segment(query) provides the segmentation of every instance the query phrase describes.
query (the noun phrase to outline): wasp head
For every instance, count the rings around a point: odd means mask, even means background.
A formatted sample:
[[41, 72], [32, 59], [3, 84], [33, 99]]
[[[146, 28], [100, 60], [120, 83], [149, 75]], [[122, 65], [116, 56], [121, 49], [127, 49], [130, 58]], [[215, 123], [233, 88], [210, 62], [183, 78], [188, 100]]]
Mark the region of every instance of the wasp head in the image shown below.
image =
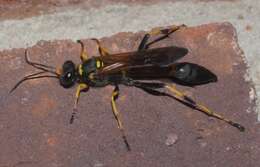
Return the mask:
[[72, 61], [68, 60], [70, 61], [67, 61], [63, 64], [61, 72], [59, 76], [60, 85], [64, 87], [65, 88], [69, 88], [73, 86], [77, 81], [77, 71], [75, 65]]

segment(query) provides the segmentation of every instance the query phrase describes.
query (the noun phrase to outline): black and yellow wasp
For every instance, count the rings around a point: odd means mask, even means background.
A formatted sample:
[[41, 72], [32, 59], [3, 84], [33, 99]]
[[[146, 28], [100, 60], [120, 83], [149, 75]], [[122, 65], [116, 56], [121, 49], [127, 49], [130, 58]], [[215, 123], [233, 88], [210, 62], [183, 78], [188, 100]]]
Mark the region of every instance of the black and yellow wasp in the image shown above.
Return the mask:
[[[199, 65], [187, 62], [175, 62], [188, 54], [188, 49], [174, 46], [150, 49], [149, 46], [170, 36], [169, 35], [178, 30], [185, 27], [184, 25], [161, 29], [156, 29], [144, 35], [137, 51], [124, 53], [110, 54], [107, 49], [101, 46], [99, 40], [93, 39], [97, 44], [100, 55], [99, 57], [90, 57], [88, 56], [82, 41], [77, 41], [82, 47], [80, 57], [83, 63], [76, 65], [70, 60], [66, 61], [60, 69], [51, 66], [33, 62], [28, 59], [28, 50], [25, 51], [25, 59], [28, 64], [42, 71], [27, 76], [18, 82], [10, 92], [14, 91], [21, 83], [27, 80], [49, 77], [51, 77], [59, 79], [60, 85], [66, 88], [70, 88], [77, 84], [77, 87], [73, 112], [70, 121], [72, 124], [77, 110], [77, 106], [81, 92], [86, 91], [91, 87], [103, 87], [109, 85], [115, 86], [111, 98], [112, 110], [123, 138], [128, 150], [130, 149], [121, 120], [119, 111], [117, 110], [115, 102], [119, 95], [119, 85], [121, 84], [139, 88], [152, 95], [159, 96], [165, 96], [170, 97], [192, 108], [200, 111], [224, 121], [237, 128], [241, 131], [245, 131], [245, 128], [239, 124], [232, 121], [210, 110], [206, 107], [196, 102], [192, 99], [176, 89], [175, 87], [168, 83], [162, 82], [161, 79], [168, 79], [178, 84], [188, 86], [194, 86], [217, 81], [217, 76], [207, 69]], [[159, 35], [159, 37], [149, 42], [149, 38], [153, 35]], [[166, 89], [169, 93], [161, 90]]]

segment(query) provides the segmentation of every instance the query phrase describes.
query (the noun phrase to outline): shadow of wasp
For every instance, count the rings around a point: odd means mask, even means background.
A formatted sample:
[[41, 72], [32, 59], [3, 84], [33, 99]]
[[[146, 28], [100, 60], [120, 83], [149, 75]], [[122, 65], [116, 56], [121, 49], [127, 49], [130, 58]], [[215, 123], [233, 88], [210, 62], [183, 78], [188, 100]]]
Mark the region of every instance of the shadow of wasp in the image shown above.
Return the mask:
[[[217, 76], [206, 68], [199, 65], [187, 62], [175, 62], [185, 56], [189, 51], [185, 48], [174, 46], [150, 49], [149, 46], [166, 38], [171, 34], [180, 29], [187, 26], [183, 25], [162, 29], [155, 29], [144, 35], [143, 39], [141, 41], [137, 51], [124, 53], [110, 54], [106, 48], [102, 47], [98, 39], [93, 39], [97, 44], [100, 55], [99, 57], [89, 57], [85, 49], [83, 42], [79, 40], [77, 41], [81, 46], [81, 52], [80, 56], [82, 63], [76, 66], [73, 62], [69, 60], [64, 62], [62, 68], [55, 68], [51, 66], [33, 62], [28, 59], [28, 50], [25, 51], [25, 59], [26, 63], [41, 71], [27, 76], [26, 76], [16, 84], [10, 92], [12, 92], [22, 83], [29, 80], [43, 78], [55, 78], [59, 79], [60, 85], [65, 88], [70, 88], [76, 84], [77, 86], [75, 97], [75, 101], [71, 118], [69, 123], [73, 123], [77, 110], [77, 106], [81, 92], [86, 91], [91, 87], [103, 87], [109, 85], [115, 86], [111, 97], [112, 110], [118, 126], [121, 132], [122, 137], [127, 148], [130, 152], [130, 146], [127, 140], [121, 119], [120, 113], [117, 109], [115, 101], [119, 98], [119, 85], [122, 84], [128, 86], [136, 87], [152, 95], [159, 96], [166, 96], [176, 100], [196, 110], [198, 110], [208, 115], [222, 120], [242, 131], [246, 130], [243, 126], [228, 119], [214, 112], [190, 98], [170, 84], [161, 81], [160, 79], [169, 79], [178, 84], [186, 86], [195, 86], [217, 81]], [[149, 38], [158, 34], [158, 37], [149, 42]], [[162, 89], [166, 89], [170, 93], [160, 90]]]

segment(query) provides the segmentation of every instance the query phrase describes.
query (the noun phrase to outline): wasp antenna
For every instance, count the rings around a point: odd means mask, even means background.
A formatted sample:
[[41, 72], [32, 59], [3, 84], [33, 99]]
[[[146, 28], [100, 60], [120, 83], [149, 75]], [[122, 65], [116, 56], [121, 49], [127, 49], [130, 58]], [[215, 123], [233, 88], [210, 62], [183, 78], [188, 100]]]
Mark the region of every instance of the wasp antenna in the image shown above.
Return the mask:
[[26, 76], [18, 82], [16, 84], [9, 92], [10, 95], [26, 78], [28, 78], [38, 75], [45, 73], [47, 72], [44, 71], [40, 71], [42, 72], [39, 72], [32, 74]]
[[30, 80], [44, 78], [58, 78], [57, 76], [49, 75], [35, 76], [43, 73], [46, 73], [44, 72], [40, 72], [38, 73], [32, 74], [25, 77], [18, 82], [9, 92], [9, 94], [10, 94], [24, 82]]
[[58, 76], [60, 75], [57, 73], [55, 68], [51, 66], [43, 64], [30, 61], [28, 55], [28, 49], [26, 49], [25, 52], [25, 59], [26, 63], [32, 66], [37, 69], [39, 69], [43, 71], [49, 72]]

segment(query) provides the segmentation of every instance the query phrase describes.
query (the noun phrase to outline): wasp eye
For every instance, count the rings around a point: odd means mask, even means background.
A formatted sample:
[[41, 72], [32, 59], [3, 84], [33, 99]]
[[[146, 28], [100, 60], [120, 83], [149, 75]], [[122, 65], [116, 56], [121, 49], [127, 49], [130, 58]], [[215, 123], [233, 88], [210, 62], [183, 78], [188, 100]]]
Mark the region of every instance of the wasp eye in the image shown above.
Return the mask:
[[69, 73], [65, 76], [68, 78], [69, 78], [73, 75], [70, 73]]
[[67, 88], [72, 87], [75, 83], [77, 78], [76, 75], [76, 71], [75, 64], [71, 61], [66, 61], [63, 65], [62, 69], [62, 73], [60, 77], [60, 84], [65, 88]]

